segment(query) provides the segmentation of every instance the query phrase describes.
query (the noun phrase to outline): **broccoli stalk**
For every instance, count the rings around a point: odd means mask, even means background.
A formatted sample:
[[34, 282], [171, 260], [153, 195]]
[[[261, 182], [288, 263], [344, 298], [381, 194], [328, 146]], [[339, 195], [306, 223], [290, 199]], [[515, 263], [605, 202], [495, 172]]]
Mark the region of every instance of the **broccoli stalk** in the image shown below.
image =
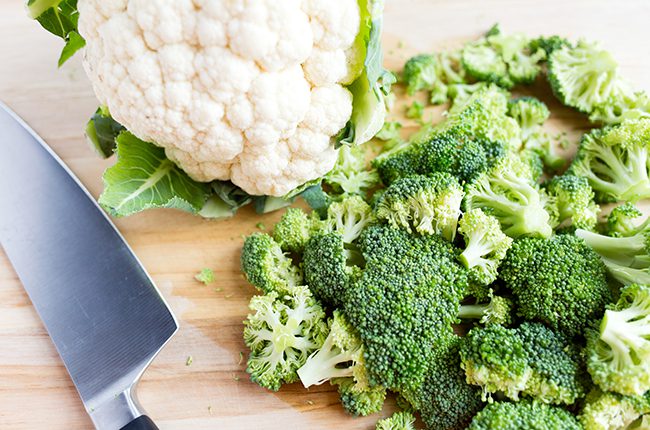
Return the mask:
[[351, 244], [356, 240], [367, 225], [374, 220], [371, 207], [359, 196], [350, 196], [339, 202], [334, 202], [329, 206], [325, 223], [327, 230], [341, 233], [346, 244]]
[[479, 320], [480, 324], [488, 325], [493, 324], [508, 325], [512, 323], [512, 318], [513, 304], [510, 299], [493, 295], [490, 289], [490, 301], [487, 303], [471, 304], [461, 305], [459, 311], [458, 318], [466, 320], [466, 319]]
[[319, 385], [334, 378], [357, 377], [356, 383], [365, 384], [365, 368], [363, 364], [363, 345], [358, 335], [353, 328], [339, 311], [334, 311], [329, 334], [320, 348], [308, 358], [304, 365], [296, 372], [306, 389], [313, 385]]
[[650, 389], [650, 286], [634, 284], [623, 288], [619, 300], [607, 310], [601, 322], [599, 330], [589, 330], [587, 334], [587, 363], [589, 372], [596, 383], [605, 390], [617, 392], [626, 395], [641, 395]]

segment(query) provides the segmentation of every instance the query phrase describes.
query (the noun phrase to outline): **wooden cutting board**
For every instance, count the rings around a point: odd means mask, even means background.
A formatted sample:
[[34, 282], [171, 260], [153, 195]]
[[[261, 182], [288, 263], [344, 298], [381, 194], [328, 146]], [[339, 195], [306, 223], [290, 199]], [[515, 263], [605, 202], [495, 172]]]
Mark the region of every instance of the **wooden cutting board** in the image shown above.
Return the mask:
[[[297, 384], [283, 387], [277, 394], [268, 392], [249, 382], [245, 369], [245, 348], [240, 336], [249, 298], [256, 292], [241, 277], [238, 264], [243, 235], [254, 232], [259, 221], [270, 227], [280, 214], [260, 217], [246, 209], [229, 221], [213, 222], [179, 212], [158, 210], [115, 221], [158, 285], [181, 321], [181, 329], [143, 377], [139, 397], [161, 429], [372, 429], [376, 420], [390, 411], [363, 419], [348, 417], [338, 404], [337, 394], [327, 385], [307, 391]], [[556, 33], [571, 37], [601, 40], [618, 58], [627, 76], [640, 87], [650, 91], [650, 3], [646, 0], [617, 1], [575, 0], [524, 1], [520, 0], [388, 0], [385, 15], [386, 64], [395, 71], [412, 53], [453, 47], [486, 31], [496, 21], [507, 31], [524, 31], [531, 35]], [[97, 105], [78, 57], [58, 71], [55, 64], [62, 43], [27, 18], [20, 0], [0, 0], [0, 98], [18, 112], [58, 153], [96, 197], [101, 189], [101, 172], [111, 163], [97, 159], [83, 140], [82, 127]], [[0, 429], [88, 429], [93, 428], [60, 360], [5, 255], [0, 250]], [[587, 126], [585, 119], [569, 109], [558, 107], [542, 84], [534, 93], [542, 93], [554, 112], [551, 128], [569, 130], [574, 141]], [[205, 266], [215, 270], [217, 281], [207, 288], [193, 280], [193, 275]], [[430, 117], [440, 116], [440, 109], [427, 112]], [[399, 103], [394, 110], [398, 117], [403, 108]]]

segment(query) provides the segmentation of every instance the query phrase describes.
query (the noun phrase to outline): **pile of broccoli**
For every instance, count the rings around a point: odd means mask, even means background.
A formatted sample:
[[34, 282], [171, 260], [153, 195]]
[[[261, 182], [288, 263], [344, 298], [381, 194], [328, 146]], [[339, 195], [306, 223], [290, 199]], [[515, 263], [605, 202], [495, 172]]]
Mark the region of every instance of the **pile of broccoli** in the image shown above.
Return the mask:
[[[361, 147], [342, 147], [338, 164], [320, 185], [309, 188], [310, 211], [295, 207], [287, 209], [270, 234], [259, 232], [246, 238], [240, 261], [247, 280], [261, 292], [250, 301], [250, 314], [244, 324], [244, 341], [250, 349], [248, 368], [252, 381], [272, 391], [299, 380], [306, 388], [326, 382], [337, 387], [343, 408], [356, 417], [380, 412], [388, 395], [395, 395], [401, 410], [377, 423], [377, 429], [407, 430], [504, 429], [648, 429], [650, 425], [650, 222], [634, 204], [650, 197], [650, 103], [647, 95], [631, 91], [610, 54], [590, 42], [573, 43], [558, 36], [531, 39], [521, 34], [507, 35], [496, 26], [483, 37], [454, 52], [418, 55], [407, 62], [401, 76], [409, 95], [427, 90], [431, 104], [451, 103], [444, 122], [425, 125], [409, 139], [402, 139], [399, 122], [387, 122], [377, 138], [385, 143], [380, 154], [369, 160]], [[544, 102], [532, 97], [514, 97], [509, 93], [545, 75], [560, 101], [585, 113], [599, 126], [584, 134], [574, 160], [562, 157], [544, 125], [550, 114]]]

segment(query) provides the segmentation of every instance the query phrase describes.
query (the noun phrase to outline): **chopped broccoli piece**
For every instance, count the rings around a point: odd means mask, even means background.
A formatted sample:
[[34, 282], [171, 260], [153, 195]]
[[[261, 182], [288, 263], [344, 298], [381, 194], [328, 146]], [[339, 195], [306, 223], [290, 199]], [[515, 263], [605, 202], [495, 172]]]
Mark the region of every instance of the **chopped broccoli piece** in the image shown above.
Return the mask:
[[650, 218], [633, 231], [629, 231], [628, 236], [616, 237], [607, 236], [580, 229], [576, 230], [576, 235], [581, 238], [600, 256], [612, 278], [624, 285], [636, 283], [650, 284]]
[[350, 244], [354, 242], [359, 236], [364, 228], [374, 220], [372, 209], [360, 196], [350, 196], [338, 202], [334, 202], [328, 207], [327, 218], [324, 222], [327, 230], [341, 233], [345, 243]]
[[510, 329], [495, 325], [471, 329], [460, 350], [461, 361], [468, 382], [482, 387], [484, 399], [499, 391], [514, 400], [518, 400], [520, 393], [545, 403], [562, 404], [571, 404], [584, 395], [584, 381], [579, 350], [573, 346], [571, 339], [538, 323], [524, 323], [518, 328]]
[[643, 216], [643, 214], [633, 203], [625, 203], [614, 208], [607, 217], [607, 232], [610, 236], [619, 237], [633, 236], [638, 232], [639, 226], [633, 221]]
[[392, 226], [398, 228], [403, 228], [410, 232], [414, 230], [423, 234], [439, 234], [449, 241], [453, 241], [456, 233], [461, 204], [463, 197], [463, 192], [456, 178], [449, 174], [437, 173], [430, 176], [414, 176], [401, 179], [393, 183], [380, 197], [375, 208], [377, 218], [386, 221]]
[[525, 238], [515, 240], [506, 257], [501, 264], [499, 276], [513, 293], [518, 309], [518, 313], [526, 319], [544, 322], [553, 328], [571, 335], [579, 334], [588, 322], [602, 315], [606, 304], [611, 301], [612, 295], [607, 282], [604, 265], [596, 253], [581, 239], [572, 235], [562, 234], [549, 239]]
[[594, 193], [586, 178], [567, 174], [560, 176], [556, 176], [545, 184], [545, 188], [553, 200], [557, 209], [558, 223], [561, 227], [572, 226], [578, 228], [590, 230], [594, 229], [597, 223], [600, 208], [594, 201]]
[[437, 63], [435, 55], [421, 54], [411, 58], [405, 63], [402, 78], [407, 85], [407, 93], [410, 95], [414, 95], [417, 91], [426, 90], [431, 90], [438, 79], [437, 74]]
[[360, 268], [363, 264], [363, 259], [357, 250], [347, 248], [340, 232], [331, 232], [326, 234], [313, 237], [307, 244], [303, 257], [303, 268], [305, 281], [316, 297], [324, 303], [336, 307], [340, 306], [343, 302], [346, 292], [359, 275]]
[[586, 113], [591, 113], [597, 106], [610, 103], [620, 97], [625, 91], [625, 84], [619, 76], [618, 64], [609, 52], [602, 49], [596, 44], [581, 40], [574, 46], [566, 44], [556, 49], [550, 54], [548, 62], [548, 79], [555, 94], [562, 103]]
[[616, 392], [626, 395], [641, 395], [650, 389], [650, 286], [635, 284], [622, 288], [619, 300], [606, 311], [599, 328], [587, 331], [587, 364], [589, 372], [594, 380], [603, 390]]
[[639, 419], [642, 415], [650, 413], [650, 393], [642, 396], [624, 396], [616, 393], [608, 392], [604, 392], [598, 389], [594, 389], [588, 395], [585, 401], [585, 404], [579, 416], [580, 421], [585, 430], [602, 430], [631, 429], [630, 425]]
[[451, 324], [457, 320], [459, 302], [465, 295], [467, 284], [467, 276], [464, 269], [456, 261], [456, 249], [438, 235], [413, 235], [402, 229], [396, 229], [386, 225], [374, 225], [366, 228], [360, 238], [359, 243], [366, 265], [361, 277], [347, 292], [344, 310], [349, 322], [357, 328], [365, 347], [365, 358], [371, 385], [382, 385], [389, 389], [397, 390], [416, 386], [423, 382], [427, 367], [437, 349], [449, 341], [453, 334]]
[[404, 411], [400, 412], [395, 412], [392, 416], [378, 421], [376, 425], [376, 430], [415, 430], [414, 421], [415, 423], [415, 417], [409, 412]]
[[424, 105], [418, 101], [414, 101], [411, 105], [407, 107], [406, 112], [406, 117], [412, 119], [416, 119], [421, 120], [423, 117], [424, 109]]
[[280, 246], [283, 251], [287, 252], [302, 253], [305, 246], [311, 237], [321, 231], [324, 227], [317, 215], [315, 211], [309, 215], [299, 208], [288, 208], [280, 220], [275, 226], [273, 232], [273, 238]]
[[285, 255], [279, 244], [270, 236], [265, 233], [254, 233], [246, 238], [242, 252], [241, 259], [242, 270], [251, 284], [265, 293], [275, 291], [281, 294], [291, 287], [297, 286], [302, 283], [302, 274], [298, 267], [293, 264], [291, 258]]
[[249, 307], [253, 313], [249, 314], [244, 324], [244, 341], [251, 350], [248, 361], [247, 371], [251, 376], [251, 380], [270, 390], [277, 391], [283, 383], [291, 383], [298, 380], [297, 371], [314, 351], [322, 345], [327, 335], [327, 326], [323, 309], [313, 297], [307, 287], [299, 286], [289, 289], [281, 295], [274, 291], [262, 296], [255, 296], [251, 299]]
[[507, 326], [513, 323], [513, 301], [507, 298], [493, 295], [492, 290], [488, 290], [489, 298], [490, 302], [486, 303], [461, 305], [459, 312], [459, 319], [477, 319], [480, 323], [485, 325], [496, 324]]
[[379, 177], [376, 171], [366, 168], [366, 160], [365, 147], [361, 146], [349, 146], [345, 145], [340, 148], [338, 160], [332, 171], [325, 176], [325, 182], [333, 188], [336, 192], [348, 194], [355, 194], [364, 196], [368, 190], [379, 184]]
[[462, 63], [468, 74], [480, 81], [495, 83], [505, 88], [511, 88], [517, 84], [529, 84], [533, 82], [540, 70], [539, 63], [547, 57], [544, 49], [531, 50], [530, 40], [521, 34], [504, 35], [498, 28], [495, 30], [491, 30], [486, 37], [465, 45], [462, 52]]
[[570, 167], [570, 173], [586, 177], [596, 193], [596, 197], [600, 202], [619, 201], [636, 201], [642, 199], [650, 198], [650, 164], [648, 160], [650, 156], [650, 119], [648, 120], [633, 120], [627, 121], [618, 126], [609, 127], [594, 130], [583, 137], [576, 157]]
[[364, 351], [362, 342], [354, 327], [350, 325], [341, 312], [335, 310], [329, 325], [330, 331], [323, 343], [314, 354], [309, 357], [302, 367], [296, 371], [305, 388], [315, 385], [319, 385], [335, 378], [353, 377], [355, 382], [361, 389], [368, 386], [367, 378], [363, 356]]
[[485, 82], [477, 82], [472, 84], [462, 83], [449, 84], [447, 92], [449, 97], [453, 102], [452, 110], [457, 111], [466, 105], [472, 95], [478, 91], [488, 87], [490, 85]]
[[206, 286], [215, 281], [215, 278], [213, 270], [209, 268], [203, 268], [200, 272], [196, 274], [194, 278], [199, 282], [203, 283]]
[[557, 50], [566, 46], [571, 46], [570, 42], [565, 38], [555, 35], [551, 36], [542, 36], [535, 39], [531, 40], [530, 45], [530, 49], [533, 53], [541, 49], [546, 53], [547, 58], [553, 52]]
[[596, 106], [589, 116], [590, 121], [600, 123], [612, 125], [613, 124], [618, 124], [626, 120], [633, 119], [646, 119], [650, 118], [650, 96], [645, 92], [634, 92], [623, 83], [619, 91], [620, 93], [618, 97], [612, 98], [610, 102]]
[[498, 219], [504, 232], [511, 237], [530, 236], [549, 237], [552, 232], [550, 216], [545, 208], [547, 198], [532, 179], [530, 167], [515, 156], [506, 156], [498, 161], [492, 169], [484, 173], [466, 188], [465, 205], [467, 211], [478, 208]]
[[345, 410], [353, 416], [366, 416], [378, 412], [382, 409], [387, 393], [385, 388], [381, 386], [366, 387], [360, 388], [353, 378], [340, 378], [333, 381], [338, 387], [341, 402]]
[[419, 411], [427, 429], [436, 430], [451, 430], [465, 428], [470, 422], [473, 416], [482, 408], [481, 391], [478, 387], [467, 384], [460, 362], [459, 348], [462, 341], [460, 337], [454, 337], [452, 341], [431, 361], [424, 383], [414, 389], [406, 390], [401, 393], [405, 400]]
[[461, 57], [461, 50], [448, 52], [448, 51], [437, 53], [437, 74], [438, 78], [430, 92], [430, 100], [431, 104], [436, 105], [446, 103], [450, 95], [449, 90], [452, 85], [461, 84], [465, 83], [466, 73], [462, 66]]
[[467, 430], [519, 430], [524, 429], [547, 430], [583, 430], [578, 420], [569, 412], [562, 408], [538, 402], [522, 401], [516, 403], [502, 402], [497, 402], [489, 404], [474, 418]]
[[[497, 270], [501, 261], [505, 256], [512, 243], [512, 239], [502, 232], [498, 219], [485, 213], [480, 209], [472, 209], [464, 214], [459, 223], [458, 231], [465, 239], [465, 250], [459, 255], [459, 259], [465, 267], [469, 269], [470, 281], [481, 285], [489, 285], [497, 279]], [[485, 297], [476, 297], [480, 300]]]

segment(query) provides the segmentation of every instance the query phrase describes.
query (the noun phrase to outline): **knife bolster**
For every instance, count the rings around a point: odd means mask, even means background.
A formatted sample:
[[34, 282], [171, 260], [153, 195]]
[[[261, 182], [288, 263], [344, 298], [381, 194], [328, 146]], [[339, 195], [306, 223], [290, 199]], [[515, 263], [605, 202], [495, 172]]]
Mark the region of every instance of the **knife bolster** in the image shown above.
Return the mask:
[[88, 411], [91, 418], [97, 430], [112, 430], [121, 429], [136, 419], [144, 415], [144, 412], [135, 394], [134, 386], [114, 396], [100, 405]]

